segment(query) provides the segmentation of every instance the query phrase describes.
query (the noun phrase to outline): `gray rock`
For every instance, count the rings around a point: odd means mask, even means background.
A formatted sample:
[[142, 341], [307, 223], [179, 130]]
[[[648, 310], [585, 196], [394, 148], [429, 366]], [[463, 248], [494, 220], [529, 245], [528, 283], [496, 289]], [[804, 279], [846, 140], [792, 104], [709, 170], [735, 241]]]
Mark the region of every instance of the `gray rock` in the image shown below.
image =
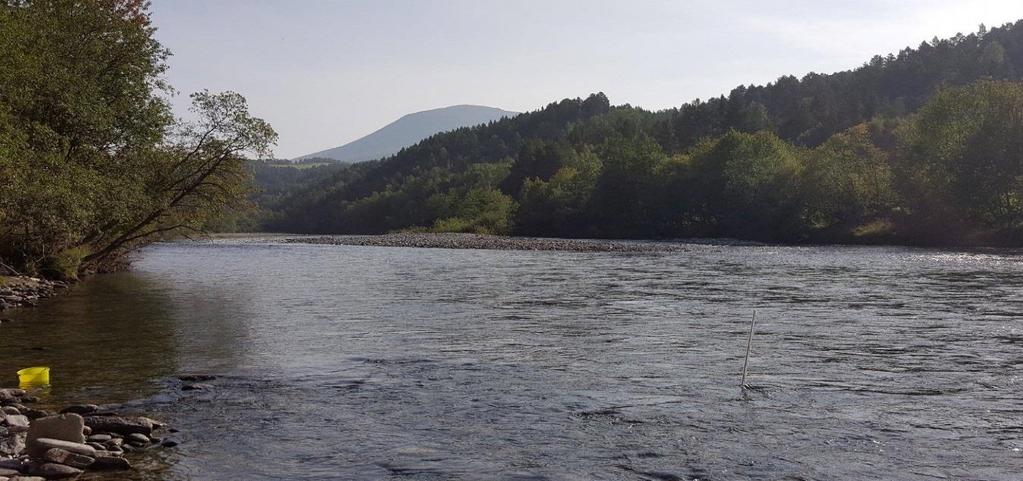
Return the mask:
[[125, 435], [136, 433], [147, 435], [151, 433], [154, 427], [154, 423], [151, 419], [143, 417], [101, 416], [87, 416], [85, 419], [85, 424], [92, 428], [95, 432], [117, 433]]
[[91, 457], [95, 456], [96, 452], [94, 448], [83, 443], [76, 443], [62, 440], [46, 438], [36, 438], [30, 445], [30, 451], [34, 451], [40, 453], [34, 457], [39, 457], [48, 450], [54, 448], [62, 449], [73, 453]]
[[80, 469], [60, 464], [52, 463], [45, 463], [38, 466], [31, 471], [31, 474], [49, 479], [61, 479], [74, 477], [83, 473], [84, 472]]
[[88, 436], [92, 433], [92, 429], [90, 427], [86, 426], [83, 429], [83, 434], [86, 436]]
[[83, 415], [90, 414], [99, 410], [99, 406], [94, 404], [75, 404], [67, 407], [60, 411], [62, 413], [73, 413]]
[[4, 406], [0, 409], [4, 414], [19, 415], [21, 414], [20, 410], [16, 407], [12, 405], [10, 406]]
[[47, 481], [46, 478], [41, 477], [37, 476], [16, 476], [11, 478], [7, 481]]
[[93, 470], [130, 470], [132, 467], [129, 461], [121, 457], [113, 456], [97, 456], [90, 468]]
[[[27, 444], [29, 448], [29, 455], [40, 456], [45, 450], [35, 451], [35, 441], [40, 438], [44, 438], [80, 444], [86, 442], [83, 434], [84, 422], [83, 418], [76, 414], [69, 413], [56, 416], [45, 417], [32, 420], [28, 432]], [[49, 448], [62, 446], [47, 446]]]
[[87, 437], [87, 441], [99, 443], [103, 443], [111, 440], [112, 436], [108, 434], [99, 433], [101, 434], [94, 434]]
[[13, 456], [19, 455], [25, 448], [25, 433], [13, 433], [6, 427], [0, 426], [0, 455]]
[[95, 442], [86, 442], [87, 445], [92, 447], [98, 451], [105, 450], [106, 450], [106, 446], [102, 444]]
[[179, 380], [187, 382], [192, 382], [211, 381], [217, 379], [217, 377], [212, 375], [200, 375], [184, 375], [178, 376]]
[[28, 408], [23, 409], [19, 408], [22, 414], [27, 416], [30, 420], [34, 420], [39, 418], [51, 416], [54, 414], [50, 412], [43, 410]]
[[120, 447], [123, 443], [124, 442], [123, 438], [113, 438], [103, 444], [107, 446], [111, 446]]
[[133, 433], [126, 436], [125, 439], [130, 443], [146, 445], [151, 444], [150, 438], [143, 434]]
[[10, 432], [18, 433], [19, 432], [27, 432], [29, 429], [29, 419], [23, 415], [4, 414], [2, 418], [3, 422], [7, 425]]
[[0, 459], [0, 468], [16, 470], [20, 471], [24, 463], [21, 459], [14, 458], [12, 459]]
[[179, 444], [175, 441], [171, 440], [166, 440], [161, 443], [161, 446], [168, 448], [171, 448], [176, 446]]
[[94, 461], [93, 457], [86, 456], [70, 452], [66, 450], [58, 448], [53, 448], [46, 451], [41, 458], [46, 461], [65, 465], [80, 469], [84, 469], [91, 465]]
[[180, 388], [184, 391], [203, 391], [212, 390], [213, 386], [209, 384], [201, 383], [196, 383], [192, 384], [187, 384]]
[[25, 396], [26, 392], [25, 390], [13, 388], [6, 388], [4, 389], [0, 389], [0, 399], [7, 398], [19, 398]]
[[0, 469], [0, 476], [6, 477], [15, 476], [20, 474], [20, 470], [15, 469], [1, 468]]

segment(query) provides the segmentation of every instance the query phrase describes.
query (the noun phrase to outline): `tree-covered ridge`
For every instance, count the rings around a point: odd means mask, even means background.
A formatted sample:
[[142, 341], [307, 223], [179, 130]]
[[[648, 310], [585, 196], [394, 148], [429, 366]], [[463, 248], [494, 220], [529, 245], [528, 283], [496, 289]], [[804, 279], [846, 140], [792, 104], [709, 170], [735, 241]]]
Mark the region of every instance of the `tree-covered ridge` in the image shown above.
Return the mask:
[[688, 103], [677, 109], [651, 112], [629, 106], [611, 106], [604, 94], [552, 103], [543, 109], [485, 125], [436, 135], [389, 158], [349, 167], [278, 199], [276, 217], [266, 227], [285, 231], [331, 233], [379, 233], [408, 228], [558, 236], [624, 237], [730, 236], [766, 240], [957, 242], [1018, 241], [1021, 157], [1010, 139], [1018, 138], [1019, 78], [1023, 71], [1023, 21], [994, 29], [932, 42], [885, 57], [877, 57], [858, 69], [827, 75], [786, 76], [767, 86], [738, 87], [726, 97]]

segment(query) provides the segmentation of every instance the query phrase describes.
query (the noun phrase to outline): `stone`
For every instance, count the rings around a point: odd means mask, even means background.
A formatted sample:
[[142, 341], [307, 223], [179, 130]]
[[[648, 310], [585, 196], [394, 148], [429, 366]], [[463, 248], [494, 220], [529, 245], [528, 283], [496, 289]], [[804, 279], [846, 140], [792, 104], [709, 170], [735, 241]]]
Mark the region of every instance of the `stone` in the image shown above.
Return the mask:
[[[30, 449], [30, 455], [36, 457], [40, 457], [48, 450], [54, 448], [62, 449], [73, 453], [91, 457], [95, 456], [96, 452], [94, 448], [83, 443], [76, 443], [62, 440], [46, 438], [37, 438], [29, 445]], [[39, 453], [34, 455], [31, 451]]]
[[93, 413], [99, 410], [99, 406], [94, 404], [77, 404], [68, 406], [59, 412], [62, 413], [73, 413], [82, 415], [89, 414]]
[[96, 442], [86, 442], [87, 445], [92, 447], [98, 451], [104, 450], [107, 448], [104, 445]]
[[53, 448], [46, 451], [41, 458], [46, 461], [65, 465], [80, 469], [84, 469], [91, 465], [94, 461], [93, 457], [86, 456], [58, 448]]
[[16, 476], [11, 478], [7, 481], [47, 481], [46, 478], [41, 477], [37, 476]]
[[161, 447], [162, 446], [166, 448], [172, 448], [178, 445], [179, 444], [175, 441], [171, 440], [166, 440], [161, 443]]
[[53, 413], [43, 410], [27, 408], [25, 409], [19, 409], [22, 413], [22, 414], [27, 416], [31, 420], [33, 420], [45, 417], [52, 416]]
[[19, 475], [21, 470], [5, 468], [0, 468], [0, 476], [8, 477], [13, 476]]
[[0, 455], [15, 456], [21, 453], [25, 448], [25, 433], [13, 433], [6, 427], [0, 426]]
[[13, 459], [0, 459], [0, 468], [17, 470], [20, 471], [23, 465], [23, 460], [15, 458]]
[[194, 382], [211, 381], [217, 379], [217, 377], [212, 375], [183, 375], [178, 377], [179, 380], [187, 382]]
[[124, 440], [121, 438], [113, 438], [108, 441], [107, 440], [104, 444], [108, 446], [114, 446], [119, 447], [123, 444]]
[[[30, 425], [28, 432], [27, 444], [30, 450], [29, 454], [35, 456], [41, 455], [45, 450], [33, 452], [37, 440], [41, 438], [63, 441], [84, 445], [85, 438], [83, 434], [84, 420], [80, 415], [70, 413], [57, 416], [44, 417], [33, 420]], [[62, 447], [60, 446], [47, 446], [52, 447]]]
[[92, 433], [92, 429], [90, 427], [86, 426], [84, 426], [83, 431], [83, 435], [88, 436]]
[[5, 398], [20, 398], [26, 395], [26, 391], [21, 389], [11, 388], [6, 388], [4, 389], [0, 389], [0, 399]]
[[192, 384], [187, 384], [180, 388], [184, 391], [203, 391], [212, 390], [213, 386], [209, 384], [201, 383], [196, 383]]
[[95, 432], [117, 433], [125, 435], [136, 433], [147, 435], [151, 433], [154, 427], [153, 420], [144, 417], [100, 416], [87, 416], [85, 419], [85, 424], [92, 428]]
[[69, 466], [53, 463], [44, 463], [34, 468], [31, 472], [32, 475], [41, 476], [47, 479], [61, 479], [74, 477], [83, 473], [83, 470]]
[[21, 414], [20, 410], [16, 407], [12, 405], [8, 406], [5, 406], [1, 408], [0, 409], [4, 414], [19, 415]]
[[87, 441], [92, 442], [99, 443], [103, 443], [111, 440], [112, 436], [108, 434], [104, 434], [95, 434], [88, 436]]
[[145, 435], [137, 433], [133, 433], [126, 436], [125, 439], [130, 443], [146, 445], [150, 444], [151, 442], [150, 438]]
[[133, 468], [127, 459], [120, 457], [106, 455], [108, 456], [97, 456], [89, 469], [96, 470], [129, 470]]
[[28, 416], [20, 415], [4, 414], [2, 420], [8, 427], [9, 431], [13, 433], [26, 432], [29, 430], [29, 421]]

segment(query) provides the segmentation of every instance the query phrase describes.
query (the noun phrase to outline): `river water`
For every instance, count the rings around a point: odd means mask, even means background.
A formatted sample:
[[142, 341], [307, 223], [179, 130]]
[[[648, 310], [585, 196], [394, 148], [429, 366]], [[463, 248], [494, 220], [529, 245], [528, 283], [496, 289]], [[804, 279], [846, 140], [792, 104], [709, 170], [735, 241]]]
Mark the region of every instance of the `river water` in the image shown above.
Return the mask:
[[[14, 385], [14, 370], [31, 365], [51, 365], [53, 386], [42, 394], [44, 404], [99, 400], [146, 412], [175, 426], [180, 446], [136, 456], [140, 479], [570, 480], [919, 479], [1019, 480], [1023, 474], [1023, 253], [1010, 251], [961, 252], [883, 247], [812, 247], [689, 245], [684, 252], [629, 254], [387, 248], [222, 241], [204, 244], [162, 244], [143, 250], [130, 273], [97, 276], [37, 308], [4, 312], [15, 321], [0, 325], [0, 372], [5, 385]], [[750, 317], [756, 308], [758, 321], [750, 362], [749, 392], [738, 388]], [[218, 374], [209, 391], [181, 391], [177, 374]]]

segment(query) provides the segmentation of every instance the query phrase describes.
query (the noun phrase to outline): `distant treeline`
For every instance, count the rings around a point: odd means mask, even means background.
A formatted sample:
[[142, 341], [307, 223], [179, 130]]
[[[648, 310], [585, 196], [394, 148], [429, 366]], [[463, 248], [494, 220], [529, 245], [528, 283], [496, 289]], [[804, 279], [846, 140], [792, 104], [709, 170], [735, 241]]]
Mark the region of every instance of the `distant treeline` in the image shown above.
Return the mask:
[[656, 113], [625, 105], [612, 107], [603, 94], [553, 103], [541, 110], [480, 126], [439, 134], [386, 159], [343, 167], [321, 176], [307, 173], [263, 205], [273, 213], [259, 228], [303, 233], [380, 233], [398, 230], [437, 230], [549, 236], [653, 238], [711, 236], [793, 242], [1019, 243], [1023, 209], [1023, 86], [1016, 83], [1023, 73], [1023, 21], [993, 29], [931, 42], [884, 57], [879, 56], [855, 70], [826, 75], [786, 76], [767, 86], [739, 86], [728, 95]]

